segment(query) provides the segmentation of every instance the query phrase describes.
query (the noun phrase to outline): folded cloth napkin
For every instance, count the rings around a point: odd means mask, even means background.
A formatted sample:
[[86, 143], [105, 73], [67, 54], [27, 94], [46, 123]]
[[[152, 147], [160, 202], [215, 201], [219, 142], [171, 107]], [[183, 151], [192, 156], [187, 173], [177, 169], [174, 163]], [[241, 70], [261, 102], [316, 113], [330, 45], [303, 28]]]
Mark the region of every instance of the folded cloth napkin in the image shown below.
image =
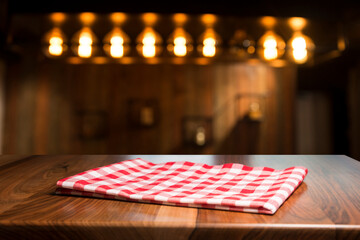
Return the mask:
[[89, 170], [58, 181], [56, 193], [60, 194], [117, 199], [122, 200], [154, 203], [201, 208], [208, 208], [256, 213], [273, 214], [302, 182], [308, 171], [305, 167], [292, 167], [282, 170], [277, 170], [266, 167], [251, 167], [234, 163], [213, 166], [189, 162], [171, 162], [156, 164], [137, 158]]

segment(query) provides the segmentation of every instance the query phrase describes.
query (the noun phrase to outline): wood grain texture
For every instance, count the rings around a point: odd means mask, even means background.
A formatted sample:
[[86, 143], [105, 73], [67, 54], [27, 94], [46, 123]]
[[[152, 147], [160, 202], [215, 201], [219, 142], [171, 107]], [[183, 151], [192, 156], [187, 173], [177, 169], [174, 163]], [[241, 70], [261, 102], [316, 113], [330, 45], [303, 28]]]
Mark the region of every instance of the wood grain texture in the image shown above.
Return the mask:
[[9, 166], [6, 165], [10, 164], [13, 164], [14, 162], [26, 159], [27, 155], [0, 155], [0, 168], [4, 168]]
[[[360, 163], [346, 156], [318, 155], [255, 155], [147, 155], [54, 155], [52, 156], [30, 156], [18, 157], [18, 161], [3, 166], [0, 170], [0, 239], [28, 238], [35, 239], [103, 239], [107, 238], [128, 239], [360, 239], [360, 186], [355, 182], [360, 176]], [[70, 196], [59, 196], [54, 194], [56, 180], [93, 168], [137, 157], [156, 163], [171, 161], [189, 161], [214, 165], [235, 162], [253, 166], [264, 166], [280, 169], [296, 165], [308, 167], [309, 172], [304, 181], [274, 215], [254, 214], [228, 211], [190, 208], [90, 198]]]
[[[88, 64], [67, 64], [59, 60], [50, 60], [34, 61], [33, 52], [28, 49], [27, 56], [21, 62], [9, 64], [6, 87], [3, 152], [7, 154], [65, 154], [69, 153], [90, 154], [117, 154], [133, 152], [151, 154], [208, 152], [205, 148], [191, 151], [186, 148], [182, 128], [182, 120], [187, 117], [199, 116], [212, 119], [213, 142], [210, 152], [215, 153], [235, 154], [282, 153], [292, 152], [293, 143], [292, 138], [293, 118], [291, 110], [293, 104], [295, 67], [291, 67], [287, 70], [275, 69], [263, 63], [226, 62], [203, 65], [195, 64]], [[238, 94], [267, 94], [265, 105], [266, 112], [264, 120], [255, 128], [251, 122], [244, 122], [238, 131], [236, 124], [238, 120], [236, 98]], [[158, 104], [157, 124], [151, 127], [137, 128], [129, 126], [129, 107], [127, 103], [135, 98], [145, 101], [155, 100]], [[101, 139], [83, 139], [79, 137], [82, 127], [77, 118], [78, 112], [103, 112], [108, 116], [104, 125], [109, 130]], [[242, 107], [242, 111], [248, 111], [250, 100], [246, 100], [247, 104]], [[239, 144], [227, 144], [232, 141]], [[247, 145], [251, 141], [251, 146]]]

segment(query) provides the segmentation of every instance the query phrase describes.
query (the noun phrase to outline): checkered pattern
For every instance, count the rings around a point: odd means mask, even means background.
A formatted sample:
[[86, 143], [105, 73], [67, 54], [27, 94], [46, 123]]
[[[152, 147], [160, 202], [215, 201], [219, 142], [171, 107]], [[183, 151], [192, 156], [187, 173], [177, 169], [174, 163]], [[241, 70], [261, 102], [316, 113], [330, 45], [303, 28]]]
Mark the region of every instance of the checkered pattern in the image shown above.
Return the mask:
[[307, 175], [307, 169], [303, 167], [293, 167], [282, 170], [276, 170], [265, 167], [249, 167], [241, 164], [231, 163], [213, 166], [188, 162], [171, 162], [156, 164], [137, 158], [93, 169], [58, 181], [57, 193], [84, 196], [116, 199], [130, 201], [157, 203], [171, 205], [239, 211], [257, 213], [274, 214], [282, 204], [299, 185]]

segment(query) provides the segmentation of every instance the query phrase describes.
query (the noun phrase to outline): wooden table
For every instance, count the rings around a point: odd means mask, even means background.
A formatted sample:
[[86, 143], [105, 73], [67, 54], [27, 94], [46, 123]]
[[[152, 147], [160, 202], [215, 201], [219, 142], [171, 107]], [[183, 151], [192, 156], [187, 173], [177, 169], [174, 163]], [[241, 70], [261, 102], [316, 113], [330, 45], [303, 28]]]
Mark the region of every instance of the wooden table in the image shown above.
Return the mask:
[[[0, 239], [147, 239], [360, 239], [360, 162], [345, 156], [321, 155], [259, 155], [253, 156], [219, 155], [71, 155], [53, 156], [0, 156]], [[309, 172], [304, 181], [274, 215], [267, 215], [205, 209], [190, 208], [79, 197], [54, 195], [56, 180], [96, 167], [137, 157], [156, 163], [170, 161], [190, 161], [211, 164], [221, 164], [229, 162], [236, 162], [251, 166], [265, 166], [280, 169], [300, 164], [308, 168]]]

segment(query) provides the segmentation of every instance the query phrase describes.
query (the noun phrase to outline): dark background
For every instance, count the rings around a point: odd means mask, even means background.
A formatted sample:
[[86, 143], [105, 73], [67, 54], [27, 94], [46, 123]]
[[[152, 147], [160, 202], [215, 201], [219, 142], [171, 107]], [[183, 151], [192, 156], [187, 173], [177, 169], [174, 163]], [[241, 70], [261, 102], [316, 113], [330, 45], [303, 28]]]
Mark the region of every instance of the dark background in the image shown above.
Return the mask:
[[346, 36], [347, 48], [340, 57], [325, 57], [323, 62], [311, 67], [303, 66], [298, 68], [297, 92], [320, 92], [329, 96], [332, 109], [333, 133], [333, 154], [349, 154], [349, 123], [348, 84], [350, 71], [359, 68], [360, 36], [360, 9], [359, 4], [352, 1], [300, 1], [295, 3], [291, 1], [197, 1], [162, 2], [156, 1], [69, 1], [64, 1], [49, 1], [45, 2], [27, 1], [1, 1], [2, 27], [1, 35], [2, 49], [5, 45], [8, 22], [13, 14], [30, 13], [66, 12], [73, 13], [89, 11], [89, 12], [108, 13], [117, 11], [131, 13], [153, 12], [162, 13], [176, 13], [180, 12], [196, 14], [203, 13], [212, 13], [227, 16], [255, 17], [260, 16], [290, 17], [295, 16], [303, 17], [313, 20], [333, 23], [335, 28], [340, 25]]

